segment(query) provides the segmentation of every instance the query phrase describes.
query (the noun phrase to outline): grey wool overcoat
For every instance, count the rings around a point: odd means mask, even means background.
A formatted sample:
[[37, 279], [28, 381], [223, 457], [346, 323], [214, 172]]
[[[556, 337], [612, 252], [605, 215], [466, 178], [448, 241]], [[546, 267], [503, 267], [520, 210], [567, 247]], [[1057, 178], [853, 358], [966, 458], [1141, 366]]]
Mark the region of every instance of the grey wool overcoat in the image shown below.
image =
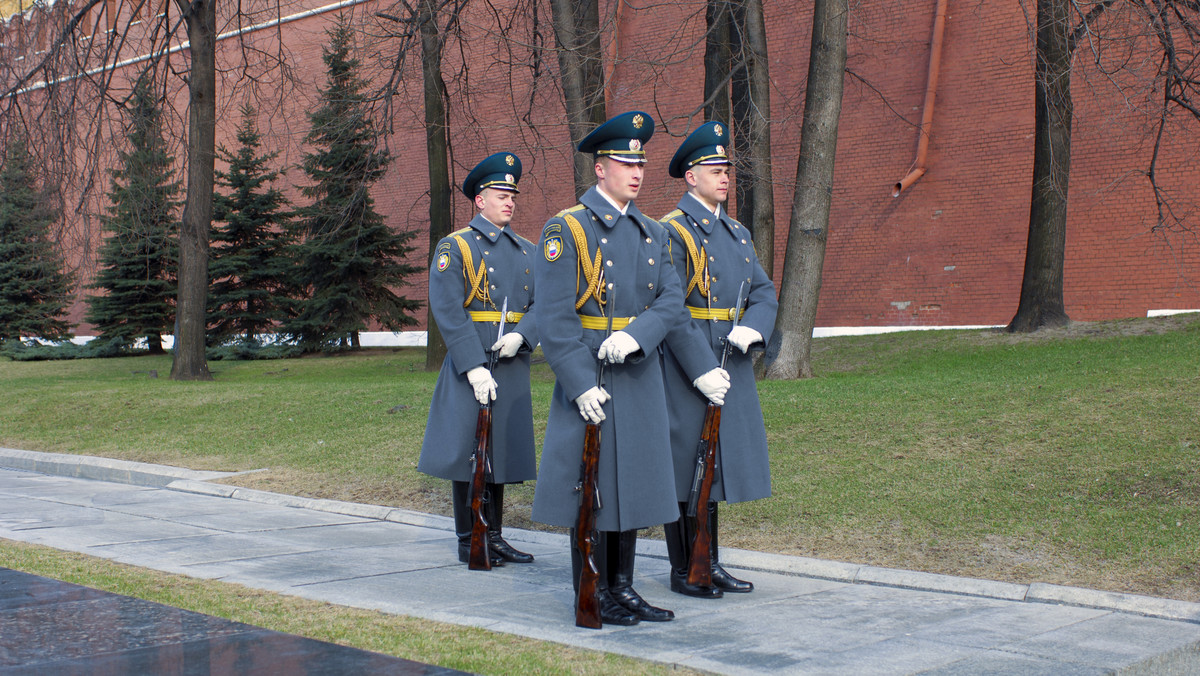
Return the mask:
[[429, 475], [456, 481], [469, 481], [479, 405], [465, 374], [472, 368], [487, 365], [487, 351], [497, 339], [499, 311], [507, 297], [509, 317], [504, 333], [515, 331], [523, 335], [525, 343], [515, 357], [498, 361], [493, 376], [497, 383], [497, 398], [493, 403], [492, 430], [494, 483], [517, 483], [537, 477], [529, 375], [531, 350], [538, 342], [537, 325], [533, 313], [534, 286], [533, 259], [537, 250], [533, 243], [476, 215], [467, 227], [439, 241], [429, 275], [429, 304], [448, 349], [432, 397], [418, 470]]
[[[535, 521], [558, 526], [575, 526], [578, 513], [577, 490], [586, 424], [573, 400], [597, 383], [597, 350], [607, 334], [600, 316], [609, 312], [615, 317], [614, 330], [633, 317], [624, 330], [636, 340], [641, 349], [622, 363], [605, 368], [604, 387], [613, 397], [603, 406], [607, 419], [601, 423], [601, 448], [598, 473], [602, 507], [596, 516], [599, 531], [625, 531], [664, 523], [678, 519], [660, 351], [660, 344], [669, 330], [686, 319], [677, 273], [668, 259], [667, 236], [660, 224], [642, 215], [632, 203], [624, 216], [593, 187], [580, 198], [582, 203], [551, 218], [544, 228], [535, 267], [538, 289], [538, 321], [543, 350], [556, 377], [532, 513]], [[613, 283], [603, 313], [593, 291], [600, 284]], [[585, 302], [576, 310], [577, 300], [587, 295]]]
[[[772, 334], [778, 305], [773, 283], [759, 264], [748, 230], [722, 210], [719, 218], [688, 193], [662, 221], [671, 239], [671, 257], [686, 293], [686, 306], [718, 316], [735, 305], [740, 284], [745, 283], [743, 293], [748, 299], [741, 324], [757, 330], [766, 339]], [[686, 501], [696, 466], [696, 456], [707, 400], [691, 383], [698, 376], [717, 365], [733, 321], [727, 313], [722, 319], [696, 318], [690, 309], [688, 323], [675, 329], [666, 339], [664, 366], [677, 499]], [[711, 499], [737, 503], [771, 496], [767, 439], [750, 355], [733, 348], [725, 367], [732, 381], [722, 411], [717, 467]]]

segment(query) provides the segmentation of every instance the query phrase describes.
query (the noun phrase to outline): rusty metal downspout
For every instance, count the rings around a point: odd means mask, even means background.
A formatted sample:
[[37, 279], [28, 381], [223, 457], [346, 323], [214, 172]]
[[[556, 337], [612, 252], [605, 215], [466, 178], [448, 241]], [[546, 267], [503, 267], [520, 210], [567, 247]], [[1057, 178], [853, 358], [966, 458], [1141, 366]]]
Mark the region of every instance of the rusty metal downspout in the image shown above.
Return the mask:
[[947, 0], [937, 0], [929, 60], [927, 84], [924, 101], [917, 153], [913, 169], [893, 187], [892, 196], [897, 197], [925, 174], [927, 154], [935, 104], [943, 40]]

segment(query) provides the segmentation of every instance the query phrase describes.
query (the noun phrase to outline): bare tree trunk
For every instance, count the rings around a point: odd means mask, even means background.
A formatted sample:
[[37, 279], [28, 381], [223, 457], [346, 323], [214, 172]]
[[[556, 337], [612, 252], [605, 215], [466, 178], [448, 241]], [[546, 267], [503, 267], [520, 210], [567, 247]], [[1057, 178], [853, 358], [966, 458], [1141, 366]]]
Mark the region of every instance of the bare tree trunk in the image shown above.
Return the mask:
[[1035, 78], [1035, 144], [1029, 232], [1025, 264], [1018, 310], [1007, 328], [1013, 332], [1030, 332], [1040, 328], [1066, 325], [1069, 320], [1065, 310], [1063, 287], [1073, 104], [1071, 94], [1071, 28], [1068, 21], [1072, 3], [1068, 0], [1038, 0]]
[[[589, 132], [604, 121], [607, 117], [604, 93], [604, 82], [599, 25], [599, 13], [597, 0], [551, 0], [552, 18], [558, 51], [559, 68], [567, 116], [568, 129], [573, 144], [577, 144]], [[587, 190], [594, 181], [591, 158], [581, 153], [572, 153], [574, 160], [574, 182], [577, 197]]]
[[705, 120], [719, 121], [729, 126], [731, 114], [729, 86], [731, 59], [730, 34], [731, 13], [728, 0], [708, 0], [706, 8], [706, 26], [704, 98], [706, 102], [704, 112]]
[[[453, 189], [449, 177], [449, 144], [446, 102], [446, 89], [441, 70], [443, 43], [438, 27], [435, 3], [431, 0], [422, 0], [419, 11], [424, 89], [424, 105], [428, 170], [430, 189], [429, 220], [430, 224], [428, 264], [432, 265], [437, 242], [452, 231], [452, 218], [451, 201]], [[432, 310], [427, 303], [427, 352], [425, 369], [430, 372], [439, 370], [447, 352], [446, 346], [436, 324]]]
[[180, 234], [176, 335], [172, 367], [170, 377], [175, 380], [212, 380], [205, 357], [206, 319], [206, 299], [208, 284], [208, 254], [214, 184], [215, 129], [216, 94], [215, 75], [216, 0], [178, 1], [185, 16], [190, 45], [188, 158], [187, 163], [187, 193]]
[[766, 370], [766, 377], [773, 379], [792, 379], [811, 376], [811, 344], [821, 283], [831, 203], [837, 140], [847, 53], [847, 24], [848, 0], [815, 0], [813, 26], [801, 142], [776, 327], [768, 348], [768, 355], [775, 355]]
[[759, 260], [768, 276], [773, 276], [774, 250], [774, 208], [770, 129], [770, 87], [765, 24], [761, 0], [735, 0], [731, 35], [735, 48], [734, 54], [737, 64], [732, 82], [733, 115], [734, 119], [733, 134], [735, 152], [737, 216], [751, 231]]

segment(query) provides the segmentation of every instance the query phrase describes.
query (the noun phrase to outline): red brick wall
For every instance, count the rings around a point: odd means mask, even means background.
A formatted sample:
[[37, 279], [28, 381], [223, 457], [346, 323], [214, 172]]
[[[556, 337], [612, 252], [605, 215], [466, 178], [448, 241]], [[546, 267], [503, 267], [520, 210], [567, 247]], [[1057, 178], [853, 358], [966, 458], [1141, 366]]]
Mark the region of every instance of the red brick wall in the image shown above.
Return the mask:
[[[925, 177], [894, 199], [891, 187], [913, 168], [926, 81], [935, 0], [913, 4], [867, 0], [852, 5], [848, 66], [824, 279], [817, 321], [820, 326], [1004, 324], [1016, 311], [1027, 235], [1033, 140], [1033, 57], [1030, 31], [1019, 3], [950, 3]], [[1077, 57], [1074, 83], [1076, 103], [1065, 280], [1067, 312], [1078, 321], [1143, 315], [1153, 308], [1200, 307], [1200, 257], [1193, 237], [1150, 231], [1156, 217], [1153, 196], [1142, 174], [1150, 160], [1153, 94], [1144, 85], [1146, 45], [1135, 45], [1133, 64], [1116, 82], [1098, 72], [1090, 53]], [[530, 16], [513, 21], [511, 42], [500, 38], [490, 11], [475, 4], [462, 22], [466, 43], [451, 42], [443, 69], [451, 95], [453, 178], [457, 183], [482, 156], [503, 149], [518, 152], [526, 169], [514, 228], [535, 242], [545, 219], [573, 202], [569, 142], [553, 56], [534, 66]], [[666, 176], [666, 164], [682, 136], [698, 124], [703, 70], [703, 1], [621, 6], [602, 1], [605, 48], [612, 71], [608, 105], [611, 113], [637, 108], [654, 114], [660, 130], [646, 147], [651, 159], [639, 207], [656, 217], [672, 208], [683, 187]], [[811, 16], [808, 2], [766, 2], [770, 51], [772, 120], [776, 213], [776, 279], [781, 274], [790, 214], [806, 80]], [[397, 160], [374, 192], [378, 207], [396, 229], [425, 231], [428, 209], [419, 53], [410, 54], [393, 107], [389, 147]], [[279, 110], [265, 110], [260, 124], [282, 151], [280, 162], [298, 163], [316, 84], [324, 81], [321, 51], [332, 12], [286, 24], [279, 30], [301, 84]], [[1159, 162], [1159, 175], [1183, 214], [1194, 224], [1197, 123], [1177, 115]], [[231, 146], [242, 96], [226, 80], [220, 141]], [[374, 29], [364, 32], [360, 45], [393, 58], [395, 43], [373, 43]], [[472, 214], [470, 202], [455, 193], [454, 220], [464, 224]], [[372, 0], [348, 10], [363, 19], [388, 5]], [[268, 30], [253, 37], [261, 49], [273, 50], [277, 33]], [[423, 277], [404, 292], [411, 297], [425, 297]], [[227, 41], [220, 50], [230, 60], [237, 54], [237, 41]], [[544, 5], [538, 19], [548, 36], [549, 10]], [[292, 168], [287, 181], [303, 183], [303, 172]], [[376, 69], [378, 60], [364, 55], [364, 63]], [[176, 82], [176, 106], [185, 101]]]

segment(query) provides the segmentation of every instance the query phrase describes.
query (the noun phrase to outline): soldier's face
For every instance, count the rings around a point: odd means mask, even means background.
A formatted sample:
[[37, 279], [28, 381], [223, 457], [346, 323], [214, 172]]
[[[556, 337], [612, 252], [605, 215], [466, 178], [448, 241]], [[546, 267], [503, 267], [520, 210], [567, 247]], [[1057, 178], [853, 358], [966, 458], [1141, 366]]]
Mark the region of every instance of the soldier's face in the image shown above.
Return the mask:
[[502, 227], [506, 226], [511, 222], [515, 208], [515, 202], [516, 194], [510, 191], [491, 188], [485, 188], [475, 198], [476, 205], [482, 215], [494, 224]]
[[644, 165], [640, 163], [627, 163], [605, 158], [600, 158], [595, 165], [598, 187], [619, 203], [626, 204], [637, 197], [644, 174]]
[[686, 171], [685, 176], [692, 193], [707, 205], [714, 206], [724, 203], [727, 199], [730, 180], [730, 170], [729, 165], [698, 165]]

